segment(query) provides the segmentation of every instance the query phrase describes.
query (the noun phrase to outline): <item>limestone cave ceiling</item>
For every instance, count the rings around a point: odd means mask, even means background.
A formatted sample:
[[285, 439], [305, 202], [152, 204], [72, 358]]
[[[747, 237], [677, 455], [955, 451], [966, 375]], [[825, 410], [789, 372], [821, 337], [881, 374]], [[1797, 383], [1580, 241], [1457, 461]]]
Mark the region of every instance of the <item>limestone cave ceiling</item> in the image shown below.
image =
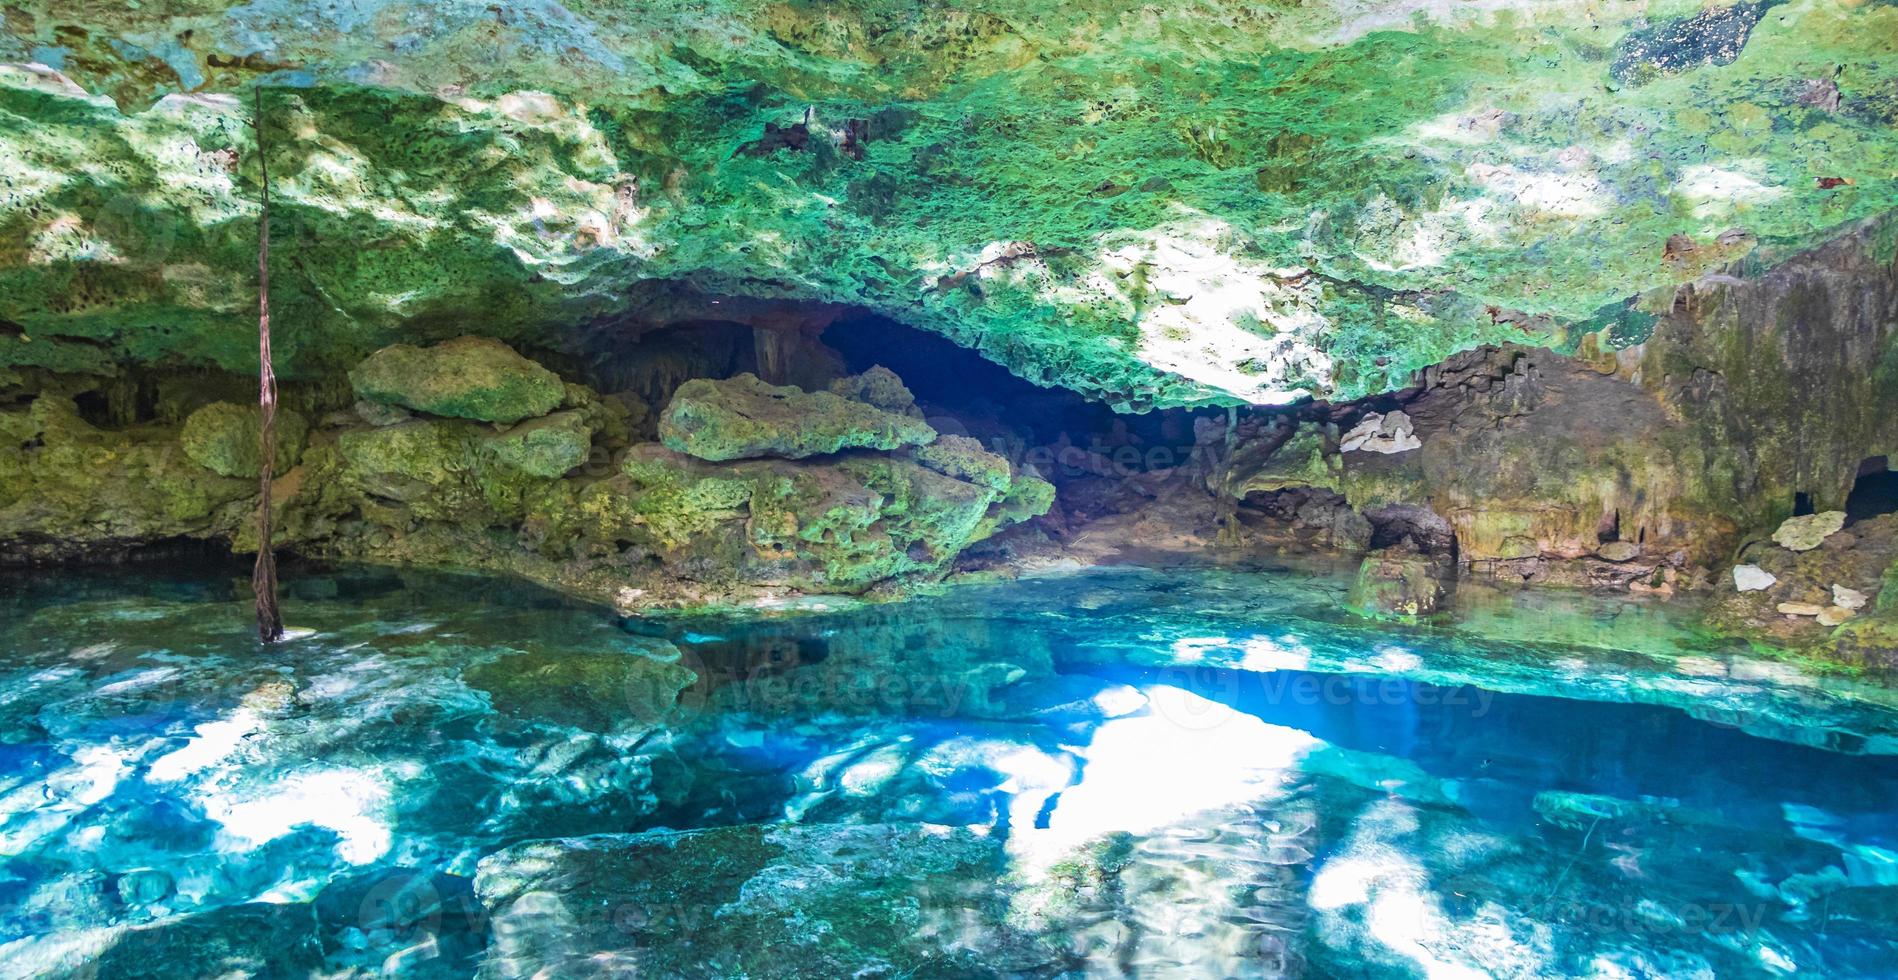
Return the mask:
[[1205, 0], [1131, 7], [1118, 0], [968, 0], [956, 3], [566, 0], [147, 0], [143, 4], [18, 0], [0, 10], [0, 373], [21, 366], [107, 373], [128, 360], [254, 368], [255, 241], [259, 187], [251, 92], [264, 85], [279, 352], [289, 375], [329, 372], [388, 342], [478, 332], [551, 347], [578, 325], [661, 319], [713, 295], [854, 305], [951, 337], [1026, 376], [1128, 407], [1357, 397], [1405, 385], [1414, 369], [1484, 342], [1510, 340], [1569, 350], [1591, 334], [1613, 344], [1639, 341], [1646, 315], [1638, 298], [1717, 269], [1761, 264], [1898, 205], [1898, 5], [1886, 0], [1714, 1]]

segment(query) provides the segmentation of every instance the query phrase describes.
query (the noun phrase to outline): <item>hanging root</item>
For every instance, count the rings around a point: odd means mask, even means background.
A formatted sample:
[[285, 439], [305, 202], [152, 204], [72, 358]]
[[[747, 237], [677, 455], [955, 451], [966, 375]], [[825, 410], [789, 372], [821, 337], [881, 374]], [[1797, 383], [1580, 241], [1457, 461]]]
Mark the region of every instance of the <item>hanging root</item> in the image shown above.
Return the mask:
[[277, 594], [277, 575], [272, 538], [272, 495], [275, 464], [275, 431], [277, 400], [277, 387], [272, 360], [270, 325], [268, 252], [269, 246], [269, 182], [264, 138], [262, 88], [260, 84], [256, 91], [255, 125], [262, 187], [260, 214], [258, 256], [260, 291], [259, 350], [260, 358], [259, 387], [261, 453], [262, 463], [258, 517], [258, 549], [252, 580], [259, 635], [262, 642], [269, 643], [282, 639], [284, 629]]

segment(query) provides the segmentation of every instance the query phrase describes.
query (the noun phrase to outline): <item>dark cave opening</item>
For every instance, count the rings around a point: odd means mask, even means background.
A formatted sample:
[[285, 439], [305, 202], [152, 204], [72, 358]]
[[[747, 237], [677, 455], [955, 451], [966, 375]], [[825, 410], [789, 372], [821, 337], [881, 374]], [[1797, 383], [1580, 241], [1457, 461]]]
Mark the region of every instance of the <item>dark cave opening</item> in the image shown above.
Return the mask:
[[1810, 515], [1816, 512], [1810, 493], [1803, 491], [1797, 491], [1795, 497], [1792, 516], [1803, 516]]
[[[700, 378], [723, 379], [750, 372], [771, 383], [822, 391], [832, 380], [880, 365], [894, 372], [916, 397], [919, 406], [939, 432], [973, 436], [991, 448], [1017, 457], [1034, 447], [1055, 447], [1060, 458], [1087, 461], [1081, 466], [1056, 465], [1076, 478], [1104, 465], [1139, 473], [1181, 465], [1192, 456], [1195, 418], [1209, 415], [1224, 418], [1223, 409], [1166, 409], [1126, 415], [1070, 390], [1034, 385], [978, 353], [940, 336], [863, 310], [848, 311], [836, 317], [798, 317], [776, 309], [766, 324], [716, 319], [690, 319], [631, 335], [615, 330], [599, 330], [568, 363], [604, 393], [628, 393], [648, 405], [655, 420], [684, 381]], [[1059, 481], [1060, 473], [1042, 473]]]
[[1893, 471], [1886, 456], [1867, 458], [1859, 467], [1858, 474], [1845, 506], [1848, 524], [1898, 511], [1898, 471]]
[[822, 344], [842, 355], [846, 369], [854, 374], [879, 363], [901, 377], [928, 414], [955, 417], [979, 437], [996, 427], [1019, 433], [1031, 446], [1063, 442], [1109, 456], [1126, 446], [1138, 452], [1121, 454], [1128, 461], [1139, 455], [1138, 469], [1157, 468], [1148, 460], [1169, 459], [1192, 446], [1194, 416], [1221, 413], [1217, 410], [1162, 409], [1142, 414], [1124, 414], [1067, 389], [1043, 387], [1017, 376], [1004, 367], [944, 337], [871, 313], [841, 316], [818, 336]]

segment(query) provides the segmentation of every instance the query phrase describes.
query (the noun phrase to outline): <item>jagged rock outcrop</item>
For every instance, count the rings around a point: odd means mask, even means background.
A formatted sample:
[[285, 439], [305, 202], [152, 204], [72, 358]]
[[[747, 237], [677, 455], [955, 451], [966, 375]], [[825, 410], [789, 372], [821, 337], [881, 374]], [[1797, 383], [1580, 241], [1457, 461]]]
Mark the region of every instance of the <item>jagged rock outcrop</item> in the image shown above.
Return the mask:
[[[1732, 551], [1749, 533], [1764, 537], [1789, 516], [1799, 493], [1823, 508], [1841, 507], [1863, 460], [1898, 451], [1898, 387], [1887, 378], [1898, 358], [1898, 218], [1869, 222], [1816, 249], [1784, 255], [1776, 265], [1722, 270], [1676, 292], [1643, 298], [1625, 314], [1636, 319], [1645, 305], [1664, 309], [1643, 343], [1611, 330], [1590, 339], [1581, 359], [1513, 345], [1460, 354], [1422, 373], [1419, 385], [1395, 396], [1417, 447], [1394, 453], [1344, 452], [1354, 433], [1362, 443], [1384, 436], [1390, 409], [1332, 422], [1323, 415], [1247, 429], [1213, 486], [1228, 498], [1300, 486], [1335, 491], [1368, 517], [1389, 506], [1426, 507], [1452, 525], [1458, 561], [1473, 570], [1512, 579], [1671, 589], [1727, 577]], [[1844, 519], [1841, 514], [1798, 519], [1797, 527], [1826, 521], [1797, 543], [1813, 547]]]
[[854, 400], [829, 391], [807, 392], [792, 386], [773, 386], [748, 373], [726, 380], [696, 379], [679, 386], [659, 423], [660, 438], [669, 448], [704, 460], [719, 461], [765, 457], [796, 459], [860, 448], [887, 450], [930, 443], [937, 433], [920, 418], [885, 410], [870, 402]]
[[[940, 577], [969, 545], [1049, 510], [1054, 490], [968, 438], [921, 445], [935, 438], [897, 378], [888, 370], [842, 380], [841, 390], [878, 397], [900, 414], [837, 394], [773, 388], [752, 377], [680, 386], [666, 430], [680, 432], [680, 405], [719, 417], [721, 427], [695, 429], [688, 444], [710, 455], [747, 440], [780, 456], [710, 461], [632, 439], [635, 411], [624, 397], [598, 395], [489, 340], [373, 355], [350, 393], [330, 392], [316, 428], [287, 427], [275, 491], [279, 545], [307, 553], [377, 562], [489, 568], [623, 606], [734, 601], [768, 590], [855, 594]], [[23, 408], [0, 409], [0, 434], [24, 448], [0, 457], [0, 552], [13, 560], [96, 556], [172, 538], [227, 539], [240, 549], [255, 548], [256, 409], [218, 401], [189, 411], [184, 420], [103, 429], [84, 420], [71, 389], [52, 383]], [[416, 409], [387, 416], [341, 407], [358, 394]], [[516, 416], [537, 413], [510, 425], [452, 415]], [[453, 370], [472, 356], [490, 370]], [[774, 415], [758, 410], [759, 398], [786, 409]], [[316, 395], [292, 391], [309, 409]]]

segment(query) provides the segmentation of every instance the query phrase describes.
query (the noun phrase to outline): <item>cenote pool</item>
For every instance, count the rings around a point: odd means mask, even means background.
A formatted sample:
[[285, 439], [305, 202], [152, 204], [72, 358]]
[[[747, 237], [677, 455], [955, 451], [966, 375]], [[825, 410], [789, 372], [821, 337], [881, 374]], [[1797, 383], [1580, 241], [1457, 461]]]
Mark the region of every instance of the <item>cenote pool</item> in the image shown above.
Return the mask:
[[254, 644], [242, 568], [40, 574], [5, 579], [0, 620], [0, 975], [71, 976], [1456, 977], [1892, 976], [1898, 972], [1898, 702], [1886, 688], [1745, 658], [1678, 627], [1666, 608], [1557, 592], [1464, 599], [1454, 627], [1375, 627], [1331, 613], [1346, 582], [1317, 568], [1081, 572], [983, 586], [897, 604], [805, 606], [722, 617], [622, 620], [509, 581], [382, 570], [292, 568], [285, 591], [294, 640], [265, 653]]

